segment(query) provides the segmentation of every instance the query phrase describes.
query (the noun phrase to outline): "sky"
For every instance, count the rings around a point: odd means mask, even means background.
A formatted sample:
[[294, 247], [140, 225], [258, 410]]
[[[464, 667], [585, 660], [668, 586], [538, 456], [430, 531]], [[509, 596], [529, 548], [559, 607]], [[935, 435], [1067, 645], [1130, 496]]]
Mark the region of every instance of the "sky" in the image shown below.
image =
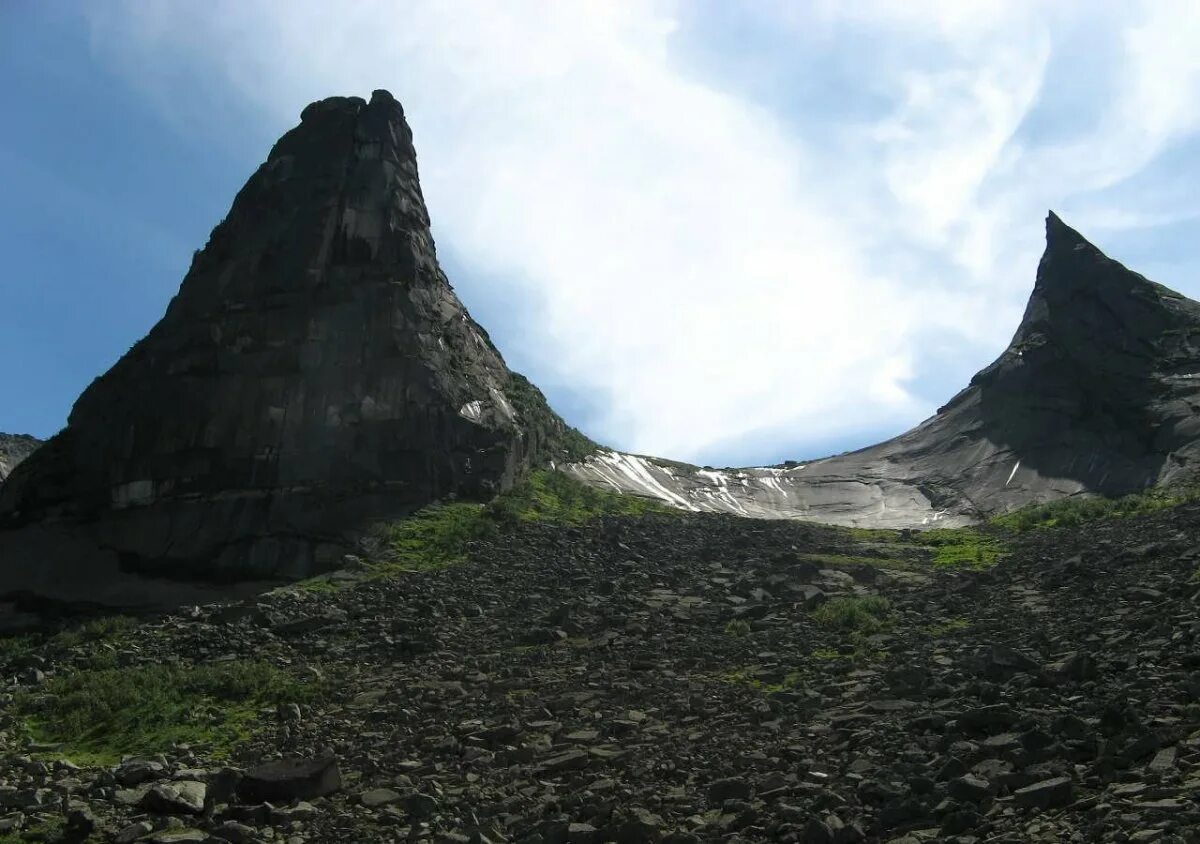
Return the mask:
[[717, 466], [760, 465], [837, 453], [890, 437], [928, 417], [1007, 345], [1032, 287], [1050, 208], [1117, 260], [1196, 299], [1200, 292], [1200, 5], [1191, 2], [833, 2], [612, 2], [503, 0], [110, 2], [0, 0], [0, 431], [51, 435], [64, 424], [74, 399], [160, 318], [192, 259], [277, 137], [295, 125], [308, 101], [387, 88], [403, 103], [411, 127], [440, 260], [461, 299], [514, 368], [537, 382], [567, 421], [612, 447]]

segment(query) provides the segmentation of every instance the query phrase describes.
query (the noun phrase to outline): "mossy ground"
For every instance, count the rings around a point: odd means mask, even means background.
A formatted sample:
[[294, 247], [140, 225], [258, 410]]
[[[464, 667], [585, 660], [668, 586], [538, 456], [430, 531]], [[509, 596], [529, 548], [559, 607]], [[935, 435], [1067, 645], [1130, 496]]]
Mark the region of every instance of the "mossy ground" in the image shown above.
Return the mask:
[[260, 708], [311, 701], [323, 690], [314, 683], [301, 683], [283, 670], [263, 661], [235, 661], [191, 666], [155, 664], [129, 667], [76, 670], [54, 677], [35, 690], [22, 692], [13, 703], [32, 737], [40, 743], [57, 746], [55, 753], [81, 764], [112, 764], [125, 755], [159, 753], [181, 743], [206, 749], [214, 758], [225, 758], [234, 745], [252, 734], [260, 720]]

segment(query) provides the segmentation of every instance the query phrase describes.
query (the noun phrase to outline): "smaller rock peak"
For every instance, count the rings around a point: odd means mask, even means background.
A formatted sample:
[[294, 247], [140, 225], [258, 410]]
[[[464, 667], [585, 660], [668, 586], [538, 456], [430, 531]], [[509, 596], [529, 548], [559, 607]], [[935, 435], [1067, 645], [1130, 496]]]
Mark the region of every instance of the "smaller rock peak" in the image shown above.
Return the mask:
[[379, 105], [388, 105], [400, 107], [400, 104], [390, 92], [385, 89], [375, 89], [372, 93], [370, 102], [372, 106]]
[[392, 123], [407, 123], [402, 105], [388, 90], [379, 89], [372, 92], [371, 98], [365, 109], [364, 114], [368, 120]]

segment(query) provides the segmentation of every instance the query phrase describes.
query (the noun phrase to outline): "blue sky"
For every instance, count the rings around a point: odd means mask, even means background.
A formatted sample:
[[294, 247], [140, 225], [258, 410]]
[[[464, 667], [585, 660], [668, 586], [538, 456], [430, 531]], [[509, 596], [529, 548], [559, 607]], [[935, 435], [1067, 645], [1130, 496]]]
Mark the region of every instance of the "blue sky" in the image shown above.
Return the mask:
[[49, 435], [62, 425], [76, 395], [152, 326], [239, 187], [311, 99], [388, 88], [404, 103], [414, 132], [441, 262], [465, 303], [515, 367], [539, 383], [568, 420], [615, 447], [720, 465], [758, 464], [847, 450], [898, 433], [930, 414], [1007, 344], [1033, 281], [1047, 207], [1134, 269], [1194, 297], [1200, 294], [1200, 53], [1200, 8], [1192, 3], [673, 2], [606, 3], [458, 2], [39, 2], [0, 3], [0, 185], [0, 360], [5, 361], [0, 430]]

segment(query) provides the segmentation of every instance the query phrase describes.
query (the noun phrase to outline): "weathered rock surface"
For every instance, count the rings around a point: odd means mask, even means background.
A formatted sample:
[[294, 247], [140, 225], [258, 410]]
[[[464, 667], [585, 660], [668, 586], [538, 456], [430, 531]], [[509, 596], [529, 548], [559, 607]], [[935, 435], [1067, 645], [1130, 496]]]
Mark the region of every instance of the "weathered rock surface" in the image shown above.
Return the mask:
[[29, 435], [16, 435], [0, 433], [0, 482], [4, 481], [17, 465], [25, 459], [41, 445], [41, 441]]
[[1195, 476], [1200, 444], [1200, 305], [1123, 267], [1051, 214], [1047, 221], [1047, 244], [1025, 315], [1008, 349], [933, 417], [899, 437], [862, 450], [800, 465], [715, 471], [607, 451], [565, 467], [571, 475], [597, 486], [651, 496], [685, 509], [771, 518], [795, 518], [866, 527], [909, 527], [932, 523], [956, 525], [1032, 503], [1085, 493], [1118, 495]]
[[[263, 660], [300, 676], [324, 675], [328, 691], [294, 708], [267, 709], [228, 760], [197, 744], [163, 748], [162, 755], [103, 767], [50, 760], [13, 716], [0, 727], [0, 830], [32, 830], [61, 816], [64, 796], [93, 819], [96, 840], [275, 842], [533, 841], [1048, 842], [1200, 844], [1200, 580], [1200, 502], [1141, 516], [1021, 534], [997, 567], [983, 571], [947, 570], [897, 556], [879, 559], [874, 580], [860, 576], [872, 545], [822, 526], [705, 514], [604, 520], [568, 528], [525, 523], [472, 545], [469, 561], [440, 570], [331, 580], [337, 588], [282, 587], [253, 601], [266, 616], [293, 621], [336, 609], [338, 622], [288, 633], [213, 604], [143, 621], [117, 639], [48, 638], [30, 652], [0, 647], [0, 684], [13, 699], [39, 690], [24, 672], [36, 657], [49, 678], [93, 670], [100, 659], [128, 671], [161, 664], [216, 665], [232, 660]], [[805, 585], [818, 585], [831, 600], [878, 596], [890, 601], [885, 626], [865, 636], [821, 624], [807, 605]], [[529, 646], [524, 636], [531, 625], [562, 628], [569, 638]], [[1091, 670], [1073, 674], [1052, 668], [1085, 656]], [[190, 803], [144, 796], [180, 790], [192, 788]]]
[[437, 263], [411, 136], [400, 105], [385, 91], [376, 91], [369, 103], [353, 96], [312, 103], [247, 183], [194, 261], [161, 322], [78, 398], [65, 429], [46, 443], [5, 482], [0, 499], [0, 593], [27, 590], [60, 598], [135, 602], [164, 596], [131, 575], [233, 579], [291, 577], [308, 574], [341, 557], [347, 537], [376, 518], [398, 515], [447, 497], [485, 498], [511, 484], [525, 466], [563, 458], [568, 431], [531, 384], [509, 371], [486, 334], [466, 312]]

